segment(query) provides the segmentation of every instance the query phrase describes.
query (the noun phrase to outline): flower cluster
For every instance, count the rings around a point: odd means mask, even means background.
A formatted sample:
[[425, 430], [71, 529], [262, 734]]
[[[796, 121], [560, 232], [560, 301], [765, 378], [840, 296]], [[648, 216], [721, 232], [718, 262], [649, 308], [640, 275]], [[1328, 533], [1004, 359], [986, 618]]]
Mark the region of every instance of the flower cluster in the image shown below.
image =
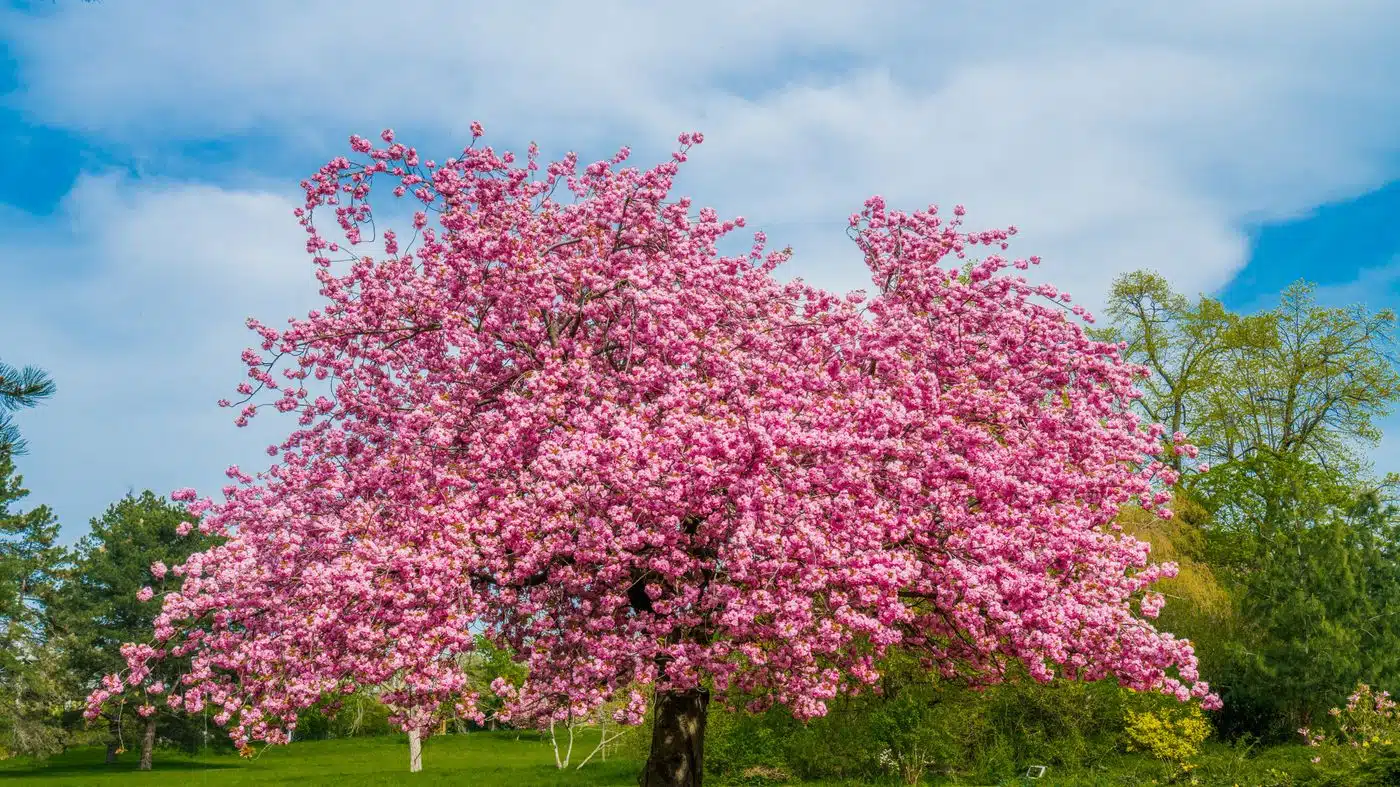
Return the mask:
[[1400, 739], [1400, 718], [1397, 714], [1396, 703], [1387, 691], [1377, 690], [1362, 682], [1350, 695], [1344, 708], [1333, 708], [1328, 712], [1337, 725], [1339, 741], [1354, 748], [1380, 744], [1389, 744], [1392, 739]]
[[[647, 690], [685, 690], [701, 684], [818, 717], [833, 697], [871, 687], [882, 655], [899, 644], [945, 675], [993, 682], [1016, 660], [1040, 679], [1114, 677], [1129, 687], [1219, 703], [1199, 677], [1191, 645], [1147, 624], [1163, 601], [1147, 589], [1175, 566], [1149, 564], [1148, 547], [1111, 524], [1120, 506], [1135, 502], [1166, 514], [1165, 429], [1140, 423], [1129, 409], [1141, 371], [1083, 333], [1064, 294], [1015, 274], [1037, 261], [1001, 257], [1015, 229], [969, 232], [934, 208], [905, 214], [872, 197], [849, 222], [876, 291], [839, 296], [773, 275], [790, 252], [768, 252], [759, 232], [747, 256], [721, 256], [717, 243], [744, 224], [668, 194], [699, 133], [683, 135], [671, 161], [647, 170], [622, 167], [628, 151], [579, 169], [575, 155], [542, 167], [533, 144], [524, 162], [475, 143], [440, 164], [383, 133], [384, 146], [352, 138], [362, 163], [336, 157], [308, 181], [300, 217], [326, 305], [280, 330], [249, 319], [261, 347], [246, 350], [238, 425], [270, 407], [298, 418], [269, 470], [255, 478], [232, 466], [223, 503], [180, 490], [201, 532], [227, 535], [227, 542], [169, 569], [183, 584], [164, 596], [153, 644], [127, 650], [128, 670], [91, 697], [90, 710], [149, 679], [153, 659], [189, 657], [189, 674], [163, 690], [170, 708], [212, 709], [238, 743], [284, 741], [301, 710], [334, 693], [381, 685], [400, 725], [427, 731], [439, 714], [478, 715], [462, 663], [477, 633], [514, 650], [530, 669], [524, 687], [499, 686], [511, 711], [533, 718], [578, 717], [623, 696], [622, 721], [640, 721]], [[393, 193], [418, 201], [410, 239], [375, 227], [368, 200], [376, 178], [391, 178]], [[312, 219], [331, 212], [344, 243]]]
[[[1330, 739], [1323, 731], [1304, 726], [1297, 730], [1308, 746], [1319, 747], [1329, 744], [1345, 746], [1363, 753], [1374, 746], [1381, 745], [1388, 746], [1400, 739], [1400, 714], [1397, 710], [1397, 704], [1387, 691], [1374, 689], [1365, 683], [1360, 683], [1349, 697], [1344, 708], [1331, 708], [1328, 713], [1335, 728], [1334, 737]], [[1311, 759], [1315, 763], [1319, 763], [1323, 757], [1319, 755]]]

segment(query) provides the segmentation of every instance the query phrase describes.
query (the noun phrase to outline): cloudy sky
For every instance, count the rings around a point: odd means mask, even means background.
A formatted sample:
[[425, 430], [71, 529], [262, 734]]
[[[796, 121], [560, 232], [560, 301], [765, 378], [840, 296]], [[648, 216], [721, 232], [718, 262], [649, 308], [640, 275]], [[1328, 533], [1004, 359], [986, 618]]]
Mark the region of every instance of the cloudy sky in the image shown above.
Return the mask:
[[[125, 491], [193, 486], [216, 495], [228, 464], [264, 468], [263, 448], [291, 427], [289, 419], [263, 418], [241, 431], [216, 404], [241, 379], [246, 315], [276, 323], [316, 306], [316, 288], [292, 211], [300, 179], [346, 148], [347, 135], [394, 127], [401, 140], [441, 159], [462, 148], [472, 120], [483, 122], [491, 145], [522, 151], [534, 139], [551, 159], [571, 149], [590, 161], [630, 144], [637, 164], [663, 160], [681, 131], [705, 131], [679, 188], [797, 250], [787, 274], [842, 291], [866, 285], [860, 258], [844, 234], [845, 218], [876, 192], [898, 207], [965, 204], [974, 228], [1016, 224], [1022, 232], [1012, 251], [1046, 258], [1041, 274], [1095, 309], [1118, 272], [1155, 267], [1185, 292], [1217, 293], [1238, 309], [1265, 304], [1301, 276], [1324, 285], [1324, 298], [1400, 306], [1400, 5], [1390, 0], [1228, 0], [1146, 3], [1088, 0], [1072, 4], [719, 0], [706, 3], [562, 2], [183, 0], [10, 0], [0, 13], [0, 140], [0, 360], [48, 368], [60, 386], [56, 399], [19, 417], [32, 451], [19, 462], [34, 500], [54, 506], [70, 541]], [[1376, 456], [1385, 469], [1400, 469], [1400, 424]]]

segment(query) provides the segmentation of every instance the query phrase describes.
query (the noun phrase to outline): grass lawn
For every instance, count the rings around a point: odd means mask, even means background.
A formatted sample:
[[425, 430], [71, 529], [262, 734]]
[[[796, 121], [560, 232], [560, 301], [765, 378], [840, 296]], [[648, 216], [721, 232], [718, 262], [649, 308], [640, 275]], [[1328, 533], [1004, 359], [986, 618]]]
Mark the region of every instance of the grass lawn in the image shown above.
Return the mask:
[[[596, 758], [581, 770], [557, 771], [547, 739], [532, 733], [483, 732], [429, 738], [424, 747], [424, 771], [409, 775], [406, 737], [391, 736], [303, 742], [264, 749], [257, 759], [245, 760], [233, 755], [192, 756], [158, 749], [152, 773], [137, 772], [138, 751], [128, 751], [114, 767], [103, 763], [104, 750], [95, 747], [75, 749], [41, 763], [16, 759], [0, 762], [0, 787], [12, 784], [65, 785], [310, 785], [467, 784], [484, 786], [533, 787], [537, 785], [623, 786], [636, 784], [640, 761], [612, 756], [605, 763]], [[1198, 785], [1284, 785], [1311, 768], [1306, 761], [1316, 752], [1303, 746], [1278, 746], [1248, 752], [1221, 744], [1208, 744], [1198, 762]], [[1163, 766], [1140, 756], [1122, 755], [1094, 766], [1070, 771], [1052, 767], [1040, 781], [1004, 776], [1000, 785], [1023, 787], [1097, 787], [1165, 783]], [[597, 742], [585, 736], [575, 743], [574, 764], [582, 760]], [[930, 784], [972, 784], [976, 781], [950, 781], [930, 776]], [[806, 785], [858, 784], [832, 781]]]
[[[244, 760], [235, 755], [190, 756], [158, 749], [151, 773], [136, 771], [140, 753], [133, 749], [123, 754], [116, 766], [105, 765], [103, 748], [77, 748], [39, 764], [20, 760], [0, 762], [0, 784], [89, 785], [197, 785], [336, 784], [340, 785], [437, 784], [508, 785], [512, 787], [543, 785], [635, 785], [640, 763], [611, 757], [604, 763], [596, 757], [581, 770], [557, 771], [547, 740], [526, 733], [518, 742], [514, 733], [481, 733], [432, 737], [425, 741], [422, 773], [409, 774], [407, 739], [401, 736], [312, 741], [265, 748], [255, 760]], [[574, 764], [587, 755], [597, 740], [582, 740], [575, 743]]]

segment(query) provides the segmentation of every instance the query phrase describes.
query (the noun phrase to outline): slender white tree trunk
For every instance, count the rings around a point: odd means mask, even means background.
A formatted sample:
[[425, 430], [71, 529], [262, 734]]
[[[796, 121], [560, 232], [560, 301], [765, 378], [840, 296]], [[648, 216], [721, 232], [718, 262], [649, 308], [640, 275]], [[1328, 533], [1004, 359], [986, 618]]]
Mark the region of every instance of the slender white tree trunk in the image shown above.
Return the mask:
[[421, 737], [420, 732], [416, 729], [408, 731], [409, 743], [409, 757], [410, 763], [409, 767], [410, 771], [415, 773], [422, 771], [422, 758]]
[[549, 727], [550, 737], [557, 769], [563, 770], [569, 766], [571, 758], [574, 741], [575, 726], [571, 721], [565, 724], [569, 737], [566, 749], [561, 758], [556, 731], [555, 723], [551, 722]]
[[624, 732], [615, 732], [610, 738], [607, 734], [605, 725], [602, 730], [602, 732], [599, 743], [586, 758], [578, 764], [577, 769], [581, 769], [596, 755], [601, 755], [601, 760], [606, 761], [606, 757], [607, 747], [613, 743], [617, 738], [624, 734]]

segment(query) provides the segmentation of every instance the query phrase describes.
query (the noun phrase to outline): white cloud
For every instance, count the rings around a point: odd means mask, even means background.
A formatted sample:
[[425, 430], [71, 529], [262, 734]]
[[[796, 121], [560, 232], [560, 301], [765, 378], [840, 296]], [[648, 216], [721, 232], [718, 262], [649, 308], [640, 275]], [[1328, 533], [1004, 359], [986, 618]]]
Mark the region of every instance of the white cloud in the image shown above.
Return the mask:
[[1186, 291], [1222, 286], [1246, 258], [1242, 222], [1290, 215], [1375, 186], [1394, 173], [1383, 168], [1400, 126], [1400, 100], [1393, 95], [1400, 8], [1382, 0], [1341, 2], [1187, 2], [1162, 8], [1095, 1], [1068, 10], [1012, 1], [959, 6], [902, 2], [716, 2], [686, 6], [643, 2], [487, 4], [447, 2], [225, 3], [196, 6], [169, 1], [72, 8], [14, 22], [26, 90], [13, 98], [40, 119], [148, 146], [168, 137], [276, 129], [325, 154], [341, 149], [344, 132], [397, 124], [450, 146], [476, 117], [515, 140], [536, 136], [548, 150], [578, 147], [599, 152], [626, 141], [655, 156], [677, 131], [700, 127], [712, 141], [694, 157], [696, 191], [728, 213], [744, 213], [761, 226], [789, 228], [801, 256], [793, 271], [842, 289], [865, 284], [843, 235], [843, 219], [868, 193], [882, 192], [901, 205], [963, 201], [979, 225], [1018, 223], [1026, 234], [1020, 249], [1051, 261], [1044, 274], [1093, 305], [1114, 273], [1146, 265], [1168, 271]]
[[[520, 148], [533, 137], [550, 153], [570, 148], [598, 157], [627, 142], [642, 164], [661, 159], [676, 132], [700, 128], [708, 136], [684, 174], [683, 189], [799, 251], [790, 271], [835, 290], [865, 286], [864, 270], [844, 234], [846, 217], [871, 193], [882, 193], [897, 207], [966, 203], [971, 226], [1018, 224], [1023, 234], [1013, 251], [1046, 257], [1040, 274], [1094, 307], [1117, 272], [1154, 266], [1188, 293], [1223, 286], [1247, 259], [1247, 223], [1301, 214], [1323, 202], [1361, 193], [1394, 177], [1400, 106], [1392, 85], [1400, 69], [1400, 7], [1388, 0], [1072, 4], [725, 0], [688, 6], [631, 0], [608, 3], [313, 2], [137, 3], [65, 4], [33, 17], [4, 12], [23, 88], [7, 98], [37, 121], [78, 130], [143, 154], [168, 155], [173, 140], [230, 138], [249, 132], [279, 141], [271, 159], [322, 158], [342, 152], [345, 135], [394, 125], [408, 141], [424, 140], [445, 153], [465, 142], [468, 122], [482, 119], [494, 145]], [[303, 310], [273, 299], [285, 261], [300, 272], [300, 238], [276, 197], [194, 184], [139, 184], [137, 202], [127, 204], [101, 179], [81, 182], [71, 202], [80, 251], [58, 248], [63, 264], [97, 266], [72, 278], [73, 294], [25, 293], [27, 315], [40, 321], [34, 361], [69, 370], [73, 396], [107, 369], [165, 368], [175, 347], [189, 347], [185, 369], [235, 368], [243, 313], [288, 314]], [[79, 304], [112, 321], [106, 355], [93, 359], [84, 331], [45, 323]], [[199, 408], [228, 389], [222, 370], [207, 391], [151, 383], [180, 407]], [[159, 403], [117, 390], [108, 404], [159, 429]], [[177, 287], [219, 295], [207, 308], [167, 295]], [[159, 331], [125, 316], [135, 312], [166, 315]], [[70, 480], [95, 477], [87, 470], [42, 470]], [[209, 457], [237, 453], [224, 440], [210, 442]], [[304, 172], [261, 172], [290, 186]], [[173, 229], [184, 239], [179, 247], [154, 239]], [[240, 273], [216, 268], [236, 258], [251, 266]], [[36, 431], [52, 416], [31, 415]]]
[[302, 314], [315, 303], [317, 285], [299, 245], [304, 237], [291, 214], [293, 202], [267, 193], [176, 183], [145, 183], [112, 176], [81, 178], [54, 219], [32, 222], [6, 245], [8, 287], [0, 291], [0, 311], [22, 340], [7, 351], [6, 362], [39, 364], [52, 374], [60, 389], [51, 401], [17, 416], [31, 449], [18, 463], [35, 500], [53, 505], [70, 536], [82, 532], [88, 520], [129, 489], [151, 488], [162, 495], [184, 484], [215, 492], [227, 481], [221, 471], [231, 463], [261, 470], [268, 460], [262, 449], [283, 436], [289, 424], [259, 422], [241, 431], [231, 424], [233, 413], [216, 407], [217, 399], [229, 396], [245, 370], [237, 355], [256, 338], [243, 325], [250, 313], [276, 325], [289, 315]]

